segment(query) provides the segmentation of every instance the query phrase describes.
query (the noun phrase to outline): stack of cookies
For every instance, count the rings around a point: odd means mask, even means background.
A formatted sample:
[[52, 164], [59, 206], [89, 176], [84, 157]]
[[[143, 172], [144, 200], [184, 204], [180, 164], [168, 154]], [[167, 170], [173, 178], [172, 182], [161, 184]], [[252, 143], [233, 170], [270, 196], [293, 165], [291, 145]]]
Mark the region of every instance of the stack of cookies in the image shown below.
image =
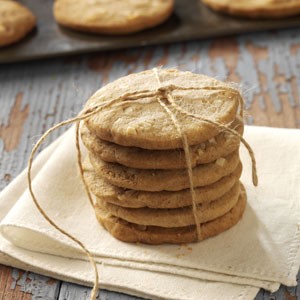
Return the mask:
[[[111, 234], [122, 241], [154, 244], [169, 243], [187, 243], [199, 240], [197, 233], [192, 205], [191, 189], [188, 177], [185, 153], [183, 149], [182, 135], [186, 136], [189, 147], [197, 212], [197, 219], [201, 226], [201, 240], [218, 234], [230, 228], [240, 220], [246, 205], [246, 193], [239, 180], [242, 170], [239, 154], [240, 138], [225, 130], [221, 131], [214, 125], [191, 116], [196, 114], [218, 123], [224, 124], [242, 135], [243, 125], [240, 115], [242, 99], [238, 91], [226, 84], [206, 76], [173, 70], [160, 70], [156, 75], [153, 69], [124, 77], [104, 87], [91, 97], [84, 108], [89, 109], [116, 100], [95, 115], [87, 119], [81, 127], [82, 140], [88, 151], [88, 157], [84, 163], [84, 174], [87, 185], [95, 197], [95, 209], [98, 220]], [[180, 134], [170, 116], [159, 102], [163, 102], [181, 128]], [[169, 102], [169, 97], [182, 109], [181, 113]]]

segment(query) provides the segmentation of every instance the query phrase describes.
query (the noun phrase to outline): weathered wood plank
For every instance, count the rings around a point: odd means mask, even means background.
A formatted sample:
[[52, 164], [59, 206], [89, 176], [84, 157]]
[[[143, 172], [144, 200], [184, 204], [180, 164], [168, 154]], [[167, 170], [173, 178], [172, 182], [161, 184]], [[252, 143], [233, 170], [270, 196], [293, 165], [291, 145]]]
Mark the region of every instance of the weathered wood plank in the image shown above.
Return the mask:
[[10, 113], [9, 120], [7, 126], [1, 125], [0, 130], [0, 136], [3, 140], [4, 144], [4, 150], [9, 152], [15, 149], [19, 143], [22, 136], [23, 126], [24, 123], [28, 117], [29, 111], [29, 107], [28, 103], [22, 110], [20, 110], [22, 102], [23, 97], [23, 93], [19, 92], [16, 96], [14, 105]]
[[36, 300], [40, 299], [51, 300], [55, 300], [57, 299], [60, 287], [60, 282], [47, 278], [43, 276], [14, 269], [4, 266], [0, 266], [0, 299], [3, 300]]
[[29, 272], [23, 272], [16, 269], [12, 269], [12, 275], [13, 281], [11, 287], [11, 289], [18, 287], [22, 293], [23, 291], [28, 298], [28, 299], [35, 300], [41, 299], [48, 300], [53, 300], [57, 299], [59, 293], [60, 287], [60, 282], [50, 279], [47, 277], [39, 275]]
[[[230, 38], [182, 43], [166, 46], [149, 47], [142, 49], [135, 49], [75, 57], [71, 58], [0, 66], [0, 189], [4, 187], [25, 167], [32, 145], [45, 130], [59, 121], [75, 115], [81, 108], [86, 99], [97, 89], [120, 76], [157, 66], [175, 67], [214, 76], [218, 79], [237, 82], [244, 92], [247, 108], [247, 123], [259, 125], [300, 128], [300, 29], [257, 34], [251, 34]], [[59, 282], [50, 282], [46, 278], [1, 266], [0, 271], [0, 299], [27, 299], [56, 299]], [[256, 299], [295, 299], [295, 294], [299, 297], [300, 289], [286, 289], [282, 287], [280, 291], [271, 295], [262, 291]], [[78, 295], [84, 295], [88, 289], [74, 285], [63, 283], [59, 299], [77, 299]], [[64, 129], [60, 129], [49, 138], [49, 143], [57, 137]], [[104, 299], [119, 299], [113, 294], [103, 294]]]
[[20, 286], [16, 287], [14, 283], [14, 279], [11, 272], [11, 268], [9, 268], [4, 266], [0, 266], [0, 288], [1, 286], [0, 293], [0, 299], [3, 300], [10, 300], [15, 299], [26, 300], [30, 300], [31, 296], [31, 295], [27, 294], [27, 295], [22, 292]]
[[[90, 289], [87, 288], [79, 285], [68, 283], [62, 283], [58, 300], [89, 300], [90, 293]], [[142, 298], [135, 297], [119, 293], [117, 293], [105, 290], [101, 290], [98, 294], [97, 296], [97, 300], [142, 300]]]

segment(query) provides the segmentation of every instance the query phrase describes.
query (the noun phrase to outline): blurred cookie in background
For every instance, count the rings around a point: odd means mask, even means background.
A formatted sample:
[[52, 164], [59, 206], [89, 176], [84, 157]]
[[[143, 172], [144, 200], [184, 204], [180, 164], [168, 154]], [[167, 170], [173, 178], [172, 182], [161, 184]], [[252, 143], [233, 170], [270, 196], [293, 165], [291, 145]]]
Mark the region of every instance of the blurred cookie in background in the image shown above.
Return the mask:
[[128, 34], [144, 30], [145, 29], [154, 27], [164, 22], [173, 13], [174, 0], [88, 0], [56, 0], [54, 4], [54, 15], [57, 22], [61, 25], [72, 29], [86, 32], [90, 32], [106, 34]]
[[246, 17], [253, 18], [282, 18], [294, 15], [300, 14], [300, 0], [241, 0], [237, 1], [229, 0], [203, 0], [201, 1], [212, 9], [216, 11], [227, 13], [233, 15]]
[[1, 0], [0, 3], [0, 47], [6, 46], [17, 42], [22, 39], [35, 27], [36, 23], [36, 19], [32, 12], [27, 8], [20, 4], [15, 1], [7, 0]]

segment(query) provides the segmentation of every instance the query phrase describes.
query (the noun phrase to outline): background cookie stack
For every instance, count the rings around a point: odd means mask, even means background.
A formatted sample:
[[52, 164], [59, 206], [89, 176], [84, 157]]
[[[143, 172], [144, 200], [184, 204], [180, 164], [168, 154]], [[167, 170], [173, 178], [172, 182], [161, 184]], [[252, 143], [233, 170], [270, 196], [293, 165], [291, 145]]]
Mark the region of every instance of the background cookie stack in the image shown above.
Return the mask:
[[174, 70], [160, 70], [158, 78], [153, 69], [121, 78], [98, 91], [86, 104], [87, 109], [133, 92], [134, 95], [104, 109], [86, 121], [81, 128], [81, 137], [88, 151], [88, 159], [84, 162], [85, 178], [91, 192], [96, 196], [96, 215], [101, 224], [115, 237], [126, 242], [141, 242], [153, 244], [168, 243], [183, 243], [197, 241], [197, 235], [192, 206], [192, 200], [181, 136], [176, 129], [170, 117], [159, 103], [157, 97], [164, 102], [176, 118], [189, 143], [197, 207], [198, 220], [201, 225], [202, 240], [213, 236], [231, 227], [239, 221], [242, 216], [246, 203], [246, 194], [239, 180], [242, 170], [238, 149], [240, 144], [239, 138], [225, 131], [221, 132], [207, 123], [185, 115], [174, 110], [163, 94], [154, 94], [157, 88], [173, 86], [172, 97], [177, 105], [187, 111], [227, 125], [242, 134], [243, 124], [239, 115], [242, 101], [239, 93], [228, 85], [205, 76]]

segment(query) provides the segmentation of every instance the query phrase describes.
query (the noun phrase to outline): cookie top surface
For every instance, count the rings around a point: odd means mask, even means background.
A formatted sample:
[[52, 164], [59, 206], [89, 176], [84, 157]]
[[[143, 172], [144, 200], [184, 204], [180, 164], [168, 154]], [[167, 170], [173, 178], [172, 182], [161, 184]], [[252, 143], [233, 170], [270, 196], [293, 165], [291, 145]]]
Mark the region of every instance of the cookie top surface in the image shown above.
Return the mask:
[[0, 3], [0, 47], [8, 45], [18, 41], [21, 39], [35, 27], [36, 21], [35, 17], [29, 9], [18, 3], [14, 1], [8, 0], [2, 0]]
[[[182, 139], [171, 118], [157, 100], [159, 99], [164, 102], [173, 113], [188, 141], [189, 145], [199, 144], [217, 135], [220, 131], [213, 125], [176, 111], [166, 99], [164, 92], [162, 95], [157, 92], [157, 88], [175, 88], [170, 92], [176, 104], [186, 111], [223, 124], [230, 124], [236, 117], [242, 99], [238, 91], [234, 89], [228, 84], [220, 82], [207, 76], [168, 69], [158, 71], [160, 83], [153, 69], [123, 77], [104, 87], [98, 91], [90, 98], [85, 107], [86, 109], [95, 107], [129, 94], [135, 96], [128, 96], [103, 109], [98, 113], [86, 120], [86, 124], [90, 131], [95, 134], [101, 139], [125, 146], [133, 146], [148, 149], [169, 149], [182, 148]], [[146, 96], [142, 91], [149, 91]]]
[[56, 19], [60, 24], [74, 29], [99, 33], [116, 34], [122, 34], [131, 33], [155, 26], [165, 21], [171, 14], [173, 10], [174, 0], [89, 0], [56, 0], [54, 6], [54, 14]]
[[260, 17], [269, 18], [284, 17], [299, 14], [300, 12], [300, 2], [297, 0], [241, 0], [237, 1], [227, 0], [201, 0], [213, 9], [223, 12], [235, 15], [239, 15], [249, 17]]

